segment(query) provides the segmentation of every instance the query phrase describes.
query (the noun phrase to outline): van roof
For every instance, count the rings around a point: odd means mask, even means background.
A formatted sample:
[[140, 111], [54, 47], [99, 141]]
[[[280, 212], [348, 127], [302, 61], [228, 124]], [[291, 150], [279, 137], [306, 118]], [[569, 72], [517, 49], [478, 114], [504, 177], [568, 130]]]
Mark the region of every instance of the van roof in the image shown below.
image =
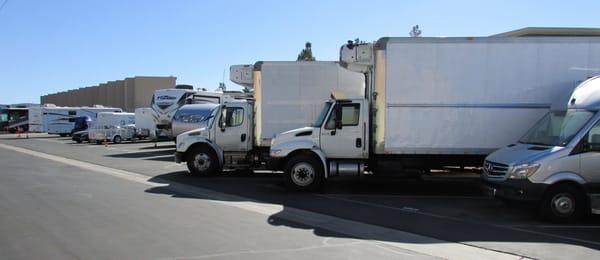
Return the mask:
[[600, 110], [600, 76], [596, 76], [591, 78], [590, 78], [578, 85], [574, 90], [569, 100], [568, 107], [570, 109]]

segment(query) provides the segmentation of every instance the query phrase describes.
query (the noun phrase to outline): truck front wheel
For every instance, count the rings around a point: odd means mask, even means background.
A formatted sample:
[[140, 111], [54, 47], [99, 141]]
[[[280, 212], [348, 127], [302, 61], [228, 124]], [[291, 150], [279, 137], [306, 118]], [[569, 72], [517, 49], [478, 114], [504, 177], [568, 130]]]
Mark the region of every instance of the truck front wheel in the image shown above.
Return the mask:
[[209, 149], [205, 147], [196, 147], [189, 151], [186, 156], [186, 160], [188, 169], [192, 174], [197, 175], [213, 175], [220, 171], [220, 168], [218, 159], [214, 152]]
[[586, 199], [585, 194], [572, 184], [560, 184], [557, 186], [551, 187], [544, 196], [540, 206], [540, 212], [543, 217], [551, 222], [564, 223], [572, 222], [581, 219], [586, 213], [587, 206], [586, 205]]
[[314, 157], [306, 155], [300, 155], [292, 158], [286, 163], [284, 176], [286, 185], [287, 186], [292, 189], [302, 191], [314, 191], [320, 189], [324, 182], [324, 173], [320, 162]]

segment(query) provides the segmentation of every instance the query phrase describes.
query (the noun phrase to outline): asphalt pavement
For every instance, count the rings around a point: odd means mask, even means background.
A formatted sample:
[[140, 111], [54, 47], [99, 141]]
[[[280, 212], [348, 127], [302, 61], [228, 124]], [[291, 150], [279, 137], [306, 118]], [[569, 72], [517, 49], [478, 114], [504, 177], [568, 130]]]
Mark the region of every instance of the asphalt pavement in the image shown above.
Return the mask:
[[174, 164], [172, 155], [174, 148], [172, 142], [151, 143], [143, 142], [112, 145], [73, 144], [70, 140], [46, 135], [33, 135], [28, 139], [18, 139], [8, 135], [0, 137], [0, 252], [11, 259], [60, 258], [156, 259], [161, 258], [363, 258], [461, 258], [461, 253], [476, 252], [471, 258], [518, 258], [523, 257], [549, 259], [600, 257], [600, 221], [594, 217], [576, 225], [560, 226], [541, 222], [531, 210], [510, 207], [481, 195], [477, 178], [433, 177], [424, 179], [385, 179], [377, 178], [333, 180], [321, 193], [298, 193], [285, 191], [278, 173], [227, 172], [212, 178], [200, 178], [188, 175], [184, 165]]

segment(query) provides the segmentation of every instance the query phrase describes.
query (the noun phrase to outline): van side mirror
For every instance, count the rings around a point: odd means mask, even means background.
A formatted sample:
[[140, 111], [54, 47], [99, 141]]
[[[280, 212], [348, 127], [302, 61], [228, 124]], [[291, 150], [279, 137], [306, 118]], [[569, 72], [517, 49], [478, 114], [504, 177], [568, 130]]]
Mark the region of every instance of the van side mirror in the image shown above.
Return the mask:
[[336, 106], [334, 111], [335, 115], [335, 128], [338, 129], [342, 129], [343, 126], [342, 121], [342, 106], [338, 105], [339, 106]]

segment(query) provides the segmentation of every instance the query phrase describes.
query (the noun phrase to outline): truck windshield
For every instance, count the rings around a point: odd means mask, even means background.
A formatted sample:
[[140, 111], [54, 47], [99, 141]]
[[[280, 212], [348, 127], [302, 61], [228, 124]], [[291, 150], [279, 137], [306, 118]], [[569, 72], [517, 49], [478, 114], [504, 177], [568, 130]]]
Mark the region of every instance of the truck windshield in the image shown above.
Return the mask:
[[593, 115], [593, 113], [588, 111], [562, 111], [560, 112], [550, 112], [543, 117], [536, 125], [528, 131], [524, 137], [519, 140], [520, 143], [550, 146], [566, 146], [571, 140], [590, 119]]
[[321, 111], [319, 115], [315, 121], [312, 126], [315, 127], [321, 127], [326, 116], [332, 104], [332, 102], [326, 102], [325, 105]]
[[184, 111], [177, 112], [172, 120], [177, 121], [184, 123], [190, 123], [197, 124], [199, 128], [200, 127], [204, 127], [208, 126], [209, 120], [209, 119], [213, 118], [213, 113], [215, 109], [211, 109]]

